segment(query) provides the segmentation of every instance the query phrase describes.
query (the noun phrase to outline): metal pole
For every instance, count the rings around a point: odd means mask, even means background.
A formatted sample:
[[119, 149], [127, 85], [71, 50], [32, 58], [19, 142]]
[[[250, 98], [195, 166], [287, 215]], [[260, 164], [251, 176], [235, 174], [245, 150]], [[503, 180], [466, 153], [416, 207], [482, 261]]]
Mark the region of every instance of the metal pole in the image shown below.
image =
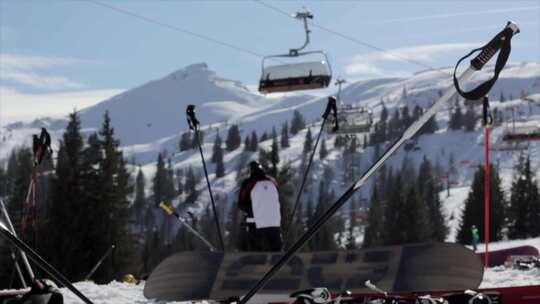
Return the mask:
[[115, 245], [113, 244], [98, 261], [85, 278], [85, 281], [88, 281], [103, 262], [111, 253], [115, 248]]
[[211, 201], [211, 204], [214, 216], [215, 223], [218, 234], [218, 236], [222, 251], [225, 251], [225, 246], [222, 234], [222, 232], [217, 212], [209, 178], [205, 160], [199, 135], [199, 122], [195, 116], [195, 105], [188, 105], [186, 111], [189, 127], [194, 131], [195, 135], [195, 139], [198, 146], [201, 157], [208, 190]]
[[[17, 237], [17, 235], [6, 208], [4, 202], [0, 198], [0, 203], [4, 217], [8, 226], [8, 230], [16, 237]], [[20, 254], [24, 265], [30, 277], [31, 281], [35, 280], [35, 275], [30, 265], [26, 255], [25, 252], [19, 249]]]
[[169, 215], [172, 215], [176, 217], [180, 223], [201, 240], [210, 250], [211, 251], [216, 251], [216, 248], [205, 238], [196, 230], [190, 225], [169, 205], [164, 202], [161, 202], [159, 206], [161, 208]]

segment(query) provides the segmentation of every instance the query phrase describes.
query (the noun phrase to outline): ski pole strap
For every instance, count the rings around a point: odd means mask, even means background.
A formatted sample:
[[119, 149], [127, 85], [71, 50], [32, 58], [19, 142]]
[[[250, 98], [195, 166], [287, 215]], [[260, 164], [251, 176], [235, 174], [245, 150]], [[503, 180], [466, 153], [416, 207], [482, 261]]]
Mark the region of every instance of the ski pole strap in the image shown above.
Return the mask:
[[[514, 22], [509, 21], [504, 29], [493, 38], [492, 40], [482, 47], [473, 50], [468, 54], [461, 58], [457, 63], [454, 70], [453, 77], [454, 84], [458, 93], [464, 98], [470, 100], [477, 100], [488, 94], [488, 93], [497, 80], [509, 57], [511, 49], [511, 40], [514, 34], [519, 33], [519, 28]], [[495, 66], [494, 73], [492, 78], [482, 83], [472, 90], [467, 92], [462, 90], [456, 77], [457, 68], [461, 62], [477, 51], [481, 51], [470, 63], [472, 68], [476, 70], [481, 70], [486, 63], [499, 51]]]
[[329, 96], [327, 106], [324, 113], [323, 112], [322, 118], [326, 120], [330, 114], [331, 112], [334, 119], [334, 126], [332, 130], [334, 132], [338, 131], [339, 129], [339, 125], [337, 115], [337, 99], [333, 96]]
[[199, 125], [199, 121], [197, 119], [195, 115], [195, 105], [188, 105], [186, 109], [187, 121], [190, 130], [196, 130], [197, 126]]
[[489, 106], [489, 100], [488, 96], [484, 96], [483, 101], [483, 126], [485, 127], [489, 127], [491, 126], [493, 122], [493, 118], [490, 111]]

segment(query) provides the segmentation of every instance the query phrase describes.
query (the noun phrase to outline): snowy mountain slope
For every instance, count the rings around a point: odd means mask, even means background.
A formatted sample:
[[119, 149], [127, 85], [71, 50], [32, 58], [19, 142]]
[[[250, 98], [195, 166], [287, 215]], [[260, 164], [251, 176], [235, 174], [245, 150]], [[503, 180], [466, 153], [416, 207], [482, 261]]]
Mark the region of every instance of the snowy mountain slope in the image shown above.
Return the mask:
[[[260, 95], [249, 91], [240, 83], [221, 78], [204, 64], [195, 64], [182, 69], [165, 77], [148, 83], [81, 111], [82, 124], [87, 132], [99, 128], [104, 110], [110, 111], [114, 128], [121, 141], [126, 156], [142, 164], [147, 178], [152, 178], [157, 154], [166, 149], [176, 168], [201, 167], [200, 158], [197, 150], [177, 152], [180, 133], [187, 130], [184, 111], [187, 104], [197, 104], [197, 115], [206, 134], [203, 148], [206, 159], [210, 159], [216, 131], [224, 138], [229, 126], [234, 123], [239, 124], [243, 137], [255, 130], [260, 136], [275, 126], [278, 130], [283, 122], [290, 121], [294, 109], [299, 110], [310, 124], [315, 137], [320, 125], [320, 117], [326, 105], [326, 98], [297, 94], [282, 94], [277, 97]], [[418, 140], [419, 150], [407, 152], [402, 149], [387, 163], [397, 169], [405, 159], [418, 165], [424, 156], [448, 170], [450, 154], [454, 158], [457, 174], [451, 177], [454, 183], [447, 205], [454, 207], [447, 209], [449, 219], [454, 212], [452, 228], [459, 217], [459, 208], [464, 195], [452, 198], [454, 191], [469, 185], [475, 166], [483, 161], [483, 132], [478, 125], [474, 132], [448, 131], [446, 125], [449, 118], [450, 105], [436, 115], [440, 130], [435, 134], [421, 136]], [[395, 108], [407, 106], [411, 109], [417, 104], [427, 106], [437, 99], [441, 91], [452, 85], [451, 68], [447, 68], [437, 71], [423, 71], [408, 77], [374, 79], [352, 83], [342, 90], [342, 102], [366, 106], [372, 109], [377, 121], [383, 100], [391, 115]], [[540, 63], [535, 63], [508, 64], [492, 92], [492, 108], [498, 108], [508, 121], [512, 107], [517, 120], [526, 120], [533, 124], [540, 122]], [[45, 125], [51, 131], [54, 143], [61, 136], [65, 121], [43, 119], [30, 124], [13, 124], [8, 126], [0, 147], [0, 158], [5, 158], [13, 146], [30, 141], [30, 134], [37, 132], [36, 128]], [[226, 177], [214, 181], [214, 165], [208, 164], [214, 190], [233, 200], [238, 177], [236, 171], [242, 160], [241, 149], [225, 153]], [[343, 168], [340, 151], [333, 147], [335, 135], [325, 133], [323, 137], [330, 151], [329, 157], [321, 162], [316, 158], [311, 177], [315, 179], [321, 175], [324, 165], [334, 168], [336, 178], [334, 184], [330, 185], [339, 194], [350, 181], [343, 181], [341, 172]], [[306, 129], [290, 138], [291, 147], [280, 151], [280, 160], [292, 162], [293, 166], [299, 165]], [[496, 151], [492, 157], [500, 166], [506, 188], [512, 179], [511, 172], [517, 153], [513, 152]], [[540, 168], [540, 144], [532, 141], [528, 147], [535, 166]], [[368, 147], [361, 155], [361, 168], [366, 169], [373, 159], [373, 147]], [[487, 67], [473, 80], [473, 84], [492, 75], [492, 67]], [[497, 143], [507, 125], [493, 128], [492, 142]], [[368, 197], [371, 186], [365, 186], [356, 198]], [[202, 206], [209, 202], [207, 192], [203, 191], [200, 200]], [[508, 101], [501, 103], [497, 102], [502, 91]], [[267, 141], [260, 146], [269, 149], [271, 142]], [[523, 94], [532, 101], [516, 99]], [[246, 157], [257, 158], [256, 153]], [[203, 181], [200, 188], [205, 186]]]

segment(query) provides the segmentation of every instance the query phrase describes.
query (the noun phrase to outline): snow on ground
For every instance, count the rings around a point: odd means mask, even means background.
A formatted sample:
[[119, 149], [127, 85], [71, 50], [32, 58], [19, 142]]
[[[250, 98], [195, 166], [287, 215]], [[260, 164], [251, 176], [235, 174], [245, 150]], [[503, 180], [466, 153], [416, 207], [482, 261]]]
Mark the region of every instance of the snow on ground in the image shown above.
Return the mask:
[[[115, 281], [105, 285], [97, 285], [91, 282], [81, 282], [74, 284], [78, 289], [96, 304], [141, 304], [145, 303], [154, 304], [164, 304], [166, 303], [147, 299], [143, 296], [144, 283], [137, 285], [117, 282]], [[484, 274], [484, 278], [480, 288], [507, 287], [519, 286], [536, 285], [540, 284], [540, 269], [525, 270], [507, 269], [503, 267], [494, 267], [486, 270]], [[61, 288], [64, 298], [65, 304], [84, 304], [81, 300], [76, 297], [72, 292], [65, 288]], [[189, 302], [167, 302], [167, 304], [184, 303]]]
[[490, 268], [484, 272], [484, 276], [482, 284], [481, 283], [480, 288], [505, 287], [521, 286], [536, 285], [540, 285], [540, 269], [523, 270], [511, 269], [506, 269], [503, 267], [496, 267]]
[[[166, 303], [147, 299], [143, 296], [144, 282], [138, 285], [123, 283], [114, 281], [105, 285], [98, 285], [91, 282], [81, 282], [74, 284], [78, 289], [96, 304], [132, 304], [130, 303], [141, 304], [145, 303], [152, 304], [164, 304]], [[513, 269], [502, 266], [486, 269], [480, 288], [506, 287], [536, 285], [540, 285], [540, 269], [522, 270]], [[508, 241], [499, 242], [490, 244], [490, 248], [496, 250], [525, 245], [530, 245], [540, 249], [540, 238], [532, 238], [532, 239]], [[62, 292], [64, 296], [66, 304], [84, 304], [72, 292], [65, 288], [61, 288]], [[167, 302], [167, 304], [184, 303], [189, 302]], [[483, 248], [483, 245], [478, 247]]]
[[[98, 285], [92, 282], [79, 282], [74, 285], [87, 297], [96, 304], [126, 304], [149, 303], [153, 303], [156, 301], [150, 301], [143, 296], [143, 292], [144, 284], [135, 285], [114, 281], [105, 285]], [[66, 288], [62, 288], [61, 291], [64, 297], [64, 304], [85, 304], [76, 295]]]

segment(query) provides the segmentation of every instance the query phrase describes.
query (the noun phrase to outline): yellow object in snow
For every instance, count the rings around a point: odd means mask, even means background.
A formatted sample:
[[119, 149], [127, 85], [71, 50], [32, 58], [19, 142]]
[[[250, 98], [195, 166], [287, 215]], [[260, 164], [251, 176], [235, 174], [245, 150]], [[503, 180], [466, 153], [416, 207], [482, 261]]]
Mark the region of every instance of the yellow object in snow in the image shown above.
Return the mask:
[[123, 281], [124, 283], [135, 284], [137, 283], [137, 281], [135, 277], [131, 274], [126, 274], [125, 276], [124, 274]]

